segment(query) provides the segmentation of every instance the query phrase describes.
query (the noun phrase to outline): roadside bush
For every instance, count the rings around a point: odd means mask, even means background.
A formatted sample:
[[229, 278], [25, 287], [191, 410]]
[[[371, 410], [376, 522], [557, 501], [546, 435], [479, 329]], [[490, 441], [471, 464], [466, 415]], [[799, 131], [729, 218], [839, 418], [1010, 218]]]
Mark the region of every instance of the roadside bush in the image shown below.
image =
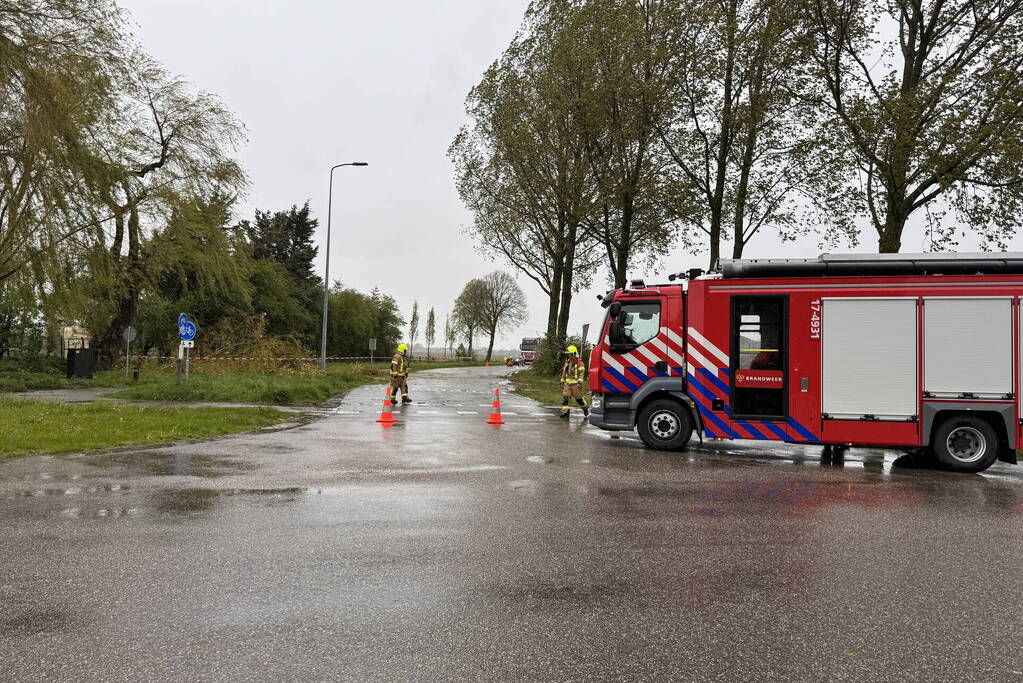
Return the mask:
[[[570, 336], [566, 339], [552, 338], [546, 337], [542, 338], [533, 366], [538, 374], [545, 375], [560, 375], [564, 360], [564, 352], [568, 345], [575, 345], [578, 349], [581, 343], [579, 336]], [[588, 343], [584, 348], [580, 349], [584, 362], [589, 366], [590, 347]]]

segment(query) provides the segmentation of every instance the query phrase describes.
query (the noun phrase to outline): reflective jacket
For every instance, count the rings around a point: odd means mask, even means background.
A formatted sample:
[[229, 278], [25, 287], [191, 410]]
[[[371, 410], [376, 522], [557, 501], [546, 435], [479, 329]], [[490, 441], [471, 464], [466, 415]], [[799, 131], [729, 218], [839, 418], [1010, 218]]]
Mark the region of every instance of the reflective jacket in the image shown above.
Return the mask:
[[393, 377], [407, 377], [409, 370], [409, 365], [407, 357], [400, 352], [395, 354], [392, 358], [390, 369], [390, 375]]
[[569, 360], [565, 362], [561, 375], [561, 382], [568, 384], [578, 384], [582, 383], [585, 375], [585, 365], [581, 358], [578, 357], [573, 360]]

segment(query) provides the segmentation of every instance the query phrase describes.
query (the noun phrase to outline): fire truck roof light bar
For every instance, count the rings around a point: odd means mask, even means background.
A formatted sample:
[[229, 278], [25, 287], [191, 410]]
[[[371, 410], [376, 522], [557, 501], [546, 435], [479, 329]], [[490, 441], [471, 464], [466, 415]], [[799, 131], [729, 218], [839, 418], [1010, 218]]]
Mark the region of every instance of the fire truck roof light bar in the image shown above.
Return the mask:
[[721, 259], [721, 274], [725, 278], [813, 277], [835, 276], [946, 275], [1001, 274], [1023, 274], [1023, 253], [930, 253], [926, 254], [823, 254], [815, 259]]

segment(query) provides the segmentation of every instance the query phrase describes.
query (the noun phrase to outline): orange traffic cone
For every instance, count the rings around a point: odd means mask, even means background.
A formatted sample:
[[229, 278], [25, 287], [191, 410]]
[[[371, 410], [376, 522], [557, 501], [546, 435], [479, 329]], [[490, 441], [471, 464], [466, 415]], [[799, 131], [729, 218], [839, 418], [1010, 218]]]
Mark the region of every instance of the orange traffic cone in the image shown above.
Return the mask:
[[393, 425], [399, 421], [394, 417], [392, 409], [390, 387], [385, 388], [385, 397], [381, 413], [376, 422], [380, 423], [386, 426]]
[[492, 406], [493, 406], [493, 410], [489, 418], [486, 422], [488, 424], [500, 425], [505, 423], [502, 417], [501, 412], [499, 388], [495, 389], [495, 397]]

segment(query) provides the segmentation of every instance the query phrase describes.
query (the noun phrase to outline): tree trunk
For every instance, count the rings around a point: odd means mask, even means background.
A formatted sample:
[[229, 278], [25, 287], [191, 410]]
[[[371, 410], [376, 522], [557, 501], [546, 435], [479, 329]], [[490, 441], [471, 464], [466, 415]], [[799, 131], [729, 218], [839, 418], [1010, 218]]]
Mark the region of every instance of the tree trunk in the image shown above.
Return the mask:
[[883, 229], [879, 236], [878, 245], [879, 253], [899, 253], [901, 249], [901, 237], [905, 222], [905, 218], [900, 219], [896, 216], [889, 216]]
[[755, 123], [751, 115], [750, 127], [747, 133], [744, 145], [743, 154], [740, 170], [740, 176], [735, 199], [733, 234], [734, 239], [732, 257], [738, 259], [742, 257], [745, 244], [745, 215], [749, 189], [749, 179], [751, 172], [757, 137]]
[[565, 259], [561, 283], [559, 287], [561, 293], [557, 327], [557, 335], [560, 340], [566, 339], [569, 322], [573, 292], [574, 270], [575, 249], [578, 226], [569, 224], [567, 233]]
[[547, 328], [546, 333], [548, 337], [557, 334], [559, 319], [559, 310], [561, 299], [561, 293], [563, 274], [564, 270], [561, 264], [556, 264], [553, 269], [553, 275], [550, 289]]
[[492, 357], [492, 353], [494, 345], [496, 334], [496, 326], [489, 331], [489, 342], [486, 355], [486, 362], [490, 362]]
[[128, 253], [125, 258], [112, 252], [112, 256], [115, 260], [117, 296], [116, 310], [113, 318], [101, 337], [98, 352], [97, 363], [100, 368], [110, 368], [120, 365], [119, 355], [121, 347], [121, 333], [136, 320], [142, 278], [144, 270], [141, 251], [140, 219], [137, 207], [132, 205], [127, 209], [128, 217], [127, 223]]
[[731, 0], [728, 6], [727, 47], [722, 100], [721, 124], [719, 135], [718, 153], [716, 158], [715, 183], [711, 199], [710, 252], [710, 269], [716, 268], [720, 256], [720, 242], [723, 217], [723, 202], [725, 191], [727, 164], [733, 133], [732, 111], [733, 81], [736, 57], [735, 41], [737, 4], [735, 0]]
[[631, 248], [631, 228], [634, 215], [634, 198], [631, 193], [625, 193], [622, 204], [621, 231], [616, 248], [616, 260], [614, 274], [616, 290], [627, 286], [628, 266]]

